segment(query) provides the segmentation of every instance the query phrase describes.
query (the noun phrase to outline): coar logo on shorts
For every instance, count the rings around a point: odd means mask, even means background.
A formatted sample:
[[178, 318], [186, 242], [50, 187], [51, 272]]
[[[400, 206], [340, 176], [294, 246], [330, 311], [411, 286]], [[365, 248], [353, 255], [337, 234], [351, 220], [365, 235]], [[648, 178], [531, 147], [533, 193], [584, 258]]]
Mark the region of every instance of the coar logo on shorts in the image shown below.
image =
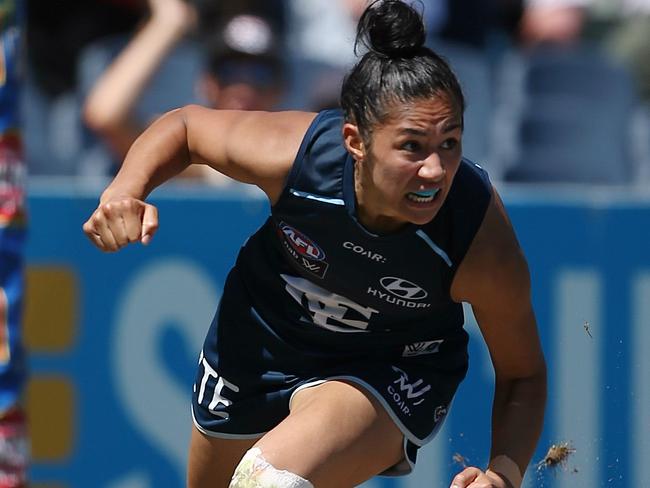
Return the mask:
[[412, 415], [412, 408], [420, 404], [425, 401], [424, 395], [432, 388], [430, 384], [425, 384], [423, 379], [411, 380], [406, 372], [395, 366], [390, 366], [394, 371], [399, 374], [398, 378], [386, 387], [389, 397], [396, 405], [403, 414], [410, 416]]
[[409, 300], [421, 300], [427, 297], [427, 292], [417, 285], [407, 280], [396, 277], [382, 277], [380, 283], [385, 290], [397, 297]]

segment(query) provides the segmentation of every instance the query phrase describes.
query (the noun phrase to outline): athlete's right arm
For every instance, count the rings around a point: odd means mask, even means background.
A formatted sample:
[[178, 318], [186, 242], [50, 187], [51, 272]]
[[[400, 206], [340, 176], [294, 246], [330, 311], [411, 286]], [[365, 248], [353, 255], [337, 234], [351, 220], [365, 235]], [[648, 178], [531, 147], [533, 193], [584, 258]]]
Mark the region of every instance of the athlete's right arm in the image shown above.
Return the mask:
[[187, 106], [165, 114], [150, 126], [132, 145], [116, 177], [102, 194], [98, 207], [83, 227], [85, 233], [96, 246], [105, 251], [116, 251], [131, 242], [149, 243], [158, 226], [157, 210], [144, 200], [153, 189], [181, 172], [191, 163], [206, 164], [234, 179], [259, 186], [274, 204], [279, 198], [303, 137], [315, 114], [300, 112], [265, 112], [213, 110], [198, 106]]

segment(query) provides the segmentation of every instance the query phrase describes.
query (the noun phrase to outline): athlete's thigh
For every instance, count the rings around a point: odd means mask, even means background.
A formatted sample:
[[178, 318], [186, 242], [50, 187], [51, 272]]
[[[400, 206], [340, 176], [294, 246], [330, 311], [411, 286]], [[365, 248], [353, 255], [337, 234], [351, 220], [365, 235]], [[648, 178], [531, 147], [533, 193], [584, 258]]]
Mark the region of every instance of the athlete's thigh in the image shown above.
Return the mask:
[[189, 452], [187, 484], [188, 488], [227, 488], [229, 484], [235, 468], [247, 450], [254, 445], [257, 439], [222, 439], [204, 435], [193, 425]]
[[316, 487], [352, 487], [387, 469], [400, 461], [403, 456], [403, 435], [377, 400], [359, 386], [342, 381], [328, 381], [318, 386], [300, 390], [293, 398], [290, 415], [256, 443], [266, 460], [277, 469], [284, 469], [306, 478]]

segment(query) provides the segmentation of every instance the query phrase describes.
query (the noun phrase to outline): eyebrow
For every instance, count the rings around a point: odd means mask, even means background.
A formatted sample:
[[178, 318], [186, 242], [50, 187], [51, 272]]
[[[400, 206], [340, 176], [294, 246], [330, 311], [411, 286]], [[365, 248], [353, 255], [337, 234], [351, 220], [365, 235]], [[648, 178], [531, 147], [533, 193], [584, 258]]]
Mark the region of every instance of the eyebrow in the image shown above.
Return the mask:
[[426, 131], [418, 130], [420, 129], [406, 128], [401, 128], [399, 131], [400, 134], [406, 134], [425, 137], [428, 133]]
[[452, 131], [458, 128], [462, 128], [462, 124], [460, 122], [456, 122], [454, 123], [450, 123], [450, 124], [443, 127], [443, 133], [447, 133]]
[[[401, 128], [398, 133], [408, 134], [418, 136], [427, 136], [428, 132], [417, 129], [411, 128], [405, 127], [407, 128]], [[451, 123], [443, 127], [443, 133], [447, 133], [461, 127], [461, 123], [455, 122], [456, 123]]]

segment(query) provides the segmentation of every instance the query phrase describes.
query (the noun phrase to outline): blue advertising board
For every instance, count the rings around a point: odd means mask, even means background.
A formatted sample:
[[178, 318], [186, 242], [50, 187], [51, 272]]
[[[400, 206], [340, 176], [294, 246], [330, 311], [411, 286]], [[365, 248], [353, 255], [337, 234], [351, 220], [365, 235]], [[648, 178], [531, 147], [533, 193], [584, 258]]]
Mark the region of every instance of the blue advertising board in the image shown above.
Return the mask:
[[[28, 399], [33, 419], [34, 461], [31, 473], [35, 486], [125, 488], [184, 487], [185, 460], [190, 428], [189, 398], [201, 343], [219, 300], [222, 284], [242, 242], [265, 218], [269, 207], [257, 193], [184, 188], [158, 190], [152, 200], [160, 210], [160, 229], [149, 246], [134, 245], [115, 254], [102, 254], [87, 241], [80, 227], [96, 206], [98, 192], [38, 187], [30, 189], [31, 230], [27, 256], [30, 282], [28, 338], [34, 338], [30, 356], [32, 379]], [[570, 193], [504, 189], [505, 201], [531, 268], [535, 308], [549, 369], [549, 399], [544, 432], [526, 481], [528, 487], [611, 487], [650, 486], [650, 381], [650, 362], [645, 351], [650, 345], [650, 207], [648, 198], [575, 190]], [[377, 478], [364, 487], [446, 487], [463, 462], [484, 466], [488, 458], [493, 373], [471, 311], [467, 308], [470, 336], [470, 371], [455, 400], [448, 420], [436, 439], [420, 453], [416, 473], [403, 479]], [[551, 444], [567, 441], [575, 450], [564, 466], [552, 471], [535, 468]]]

